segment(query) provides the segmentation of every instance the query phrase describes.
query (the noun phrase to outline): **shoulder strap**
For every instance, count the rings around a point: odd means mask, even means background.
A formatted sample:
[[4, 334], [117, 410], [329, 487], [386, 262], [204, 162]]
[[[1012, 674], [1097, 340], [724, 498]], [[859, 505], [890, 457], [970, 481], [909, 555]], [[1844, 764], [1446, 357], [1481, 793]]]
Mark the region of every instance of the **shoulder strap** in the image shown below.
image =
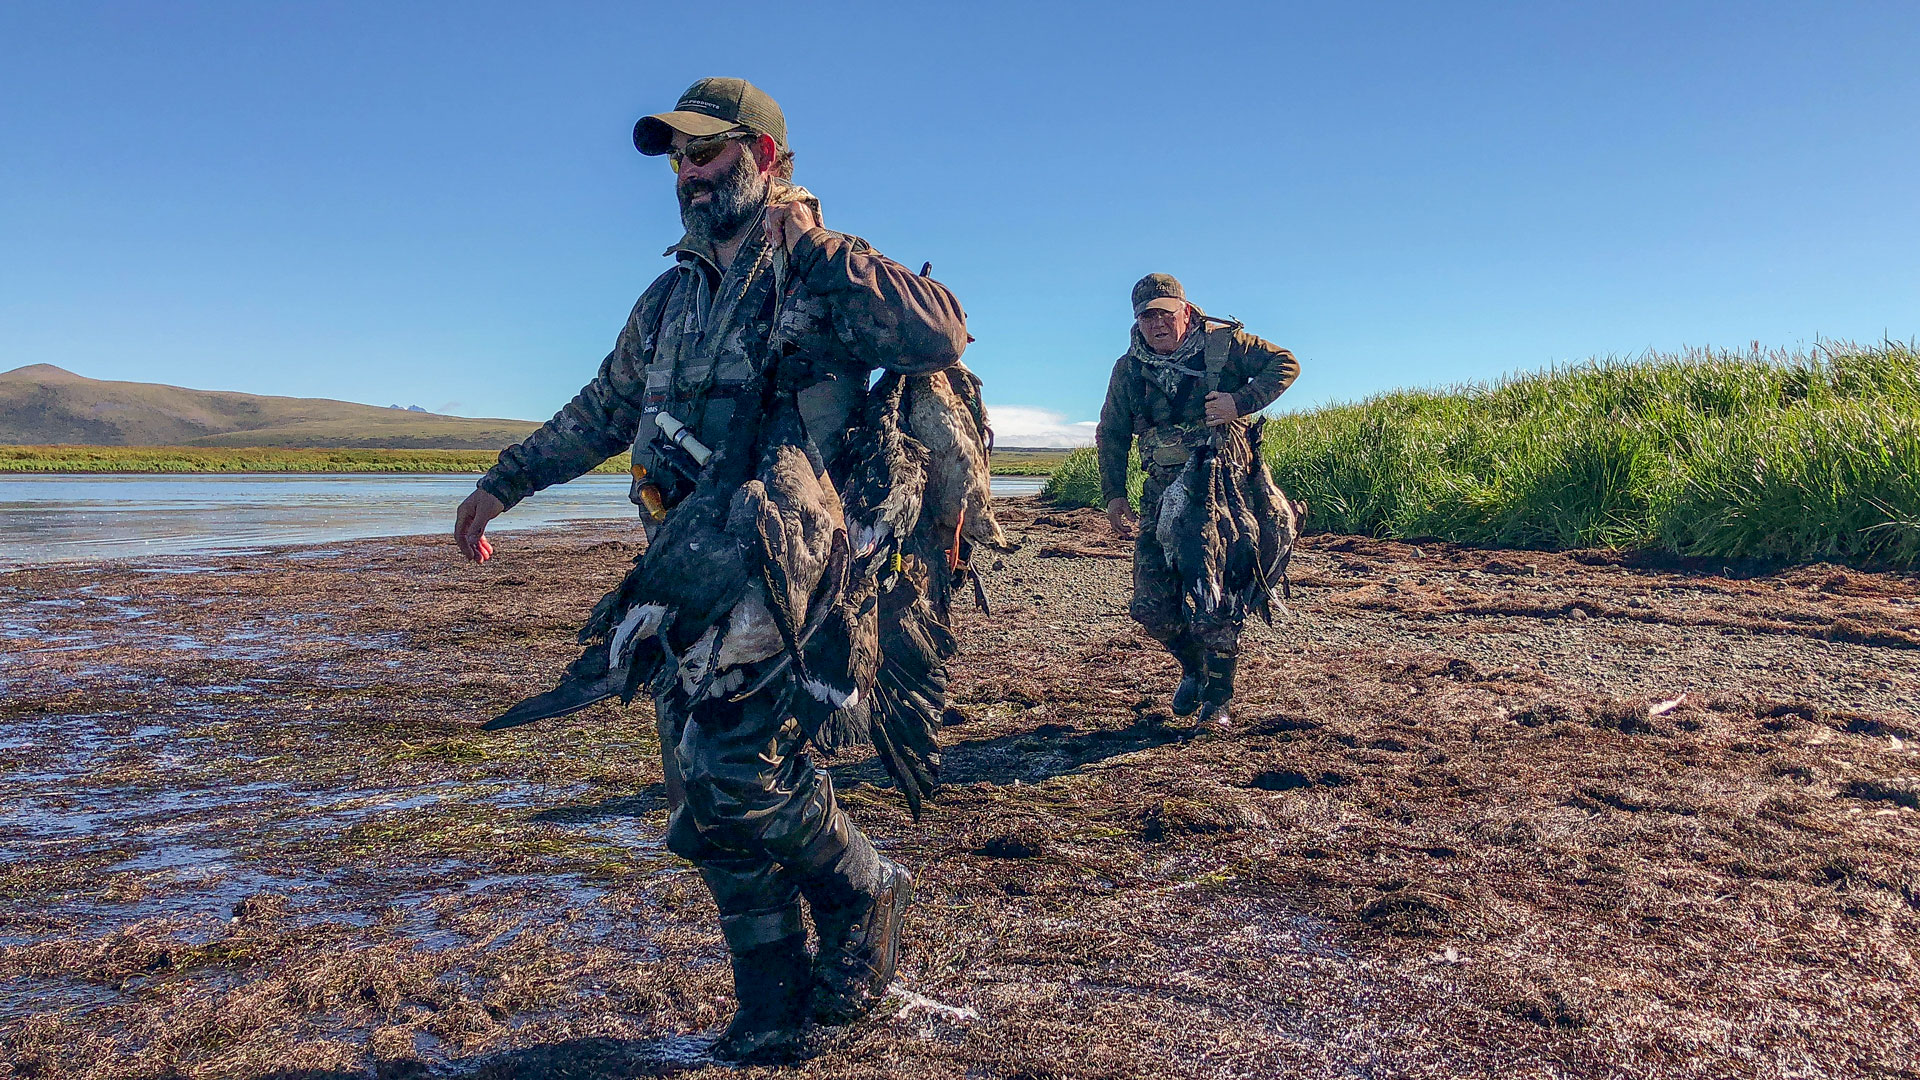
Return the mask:
[[1244, 324], [1230, 318], [1219, 318], [1211, 316], [1201, 316], [1210, 324], [1206, 332], [1206, 343], [1204, 349], [1204, 360], [1207, 377], [1208, 392], [1215, 392], [1221, 389], [1221, 378], [1235, 334]]

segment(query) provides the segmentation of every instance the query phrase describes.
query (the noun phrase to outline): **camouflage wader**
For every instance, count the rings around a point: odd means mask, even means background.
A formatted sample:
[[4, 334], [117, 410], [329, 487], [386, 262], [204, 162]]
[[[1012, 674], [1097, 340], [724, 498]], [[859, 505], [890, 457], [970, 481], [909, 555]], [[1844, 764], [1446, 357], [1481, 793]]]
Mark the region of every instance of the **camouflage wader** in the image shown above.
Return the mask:
[[663, 712], [659, 721], [669, 769], [684, 788], [684, 800], [670, 817], [667, 848], [694, 863], [713, 895], [725, 938], [736, 953], [806, 933], [801, 910], [802, 893], [815, 905], [845, 906], [872, 891], [879, 860], [872, 844], [837, 806], [830, 776], [818, 769], [804, 748], [801, 727], [788, 713], [773, 710], [778, 695], [760, 694], [739, 703], [703, 702], [689, 718]]

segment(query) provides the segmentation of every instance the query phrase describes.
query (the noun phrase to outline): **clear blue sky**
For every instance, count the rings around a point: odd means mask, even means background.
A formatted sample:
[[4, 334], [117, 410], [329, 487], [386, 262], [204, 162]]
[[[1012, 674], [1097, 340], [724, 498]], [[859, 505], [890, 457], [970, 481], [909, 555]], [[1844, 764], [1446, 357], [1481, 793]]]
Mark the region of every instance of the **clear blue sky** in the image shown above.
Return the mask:
[[1890, 4], [952, 4], [34, 3], [0, 2], [0, 369], [47, 361], [90, 376], [544, 419], [588, 378], [679, 230], [666, 165], [631, 150], [629, 127], [703, 74], [744, 75], [785, 107], [802, 181], [824, 199], [828, 221], [916, 268], [927, 259], [967, 306], [989, 402], [1092, 419], [1128, 327], [1127, 288], [1148, 270], [1178, 274], [1198, 303], [1298, 352], [1305, 372], [1283, 404], [1297, 408], [1412, 385], [1478, 380], [1603, 353], [1920, 333], [1920, 5]]

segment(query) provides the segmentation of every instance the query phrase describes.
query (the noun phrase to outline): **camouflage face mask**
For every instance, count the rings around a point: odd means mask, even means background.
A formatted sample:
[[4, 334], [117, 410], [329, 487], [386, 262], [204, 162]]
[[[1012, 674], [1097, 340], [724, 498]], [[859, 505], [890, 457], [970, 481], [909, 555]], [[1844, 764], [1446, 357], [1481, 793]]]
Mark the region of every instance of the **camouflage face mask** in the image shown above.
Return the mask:
[[1170, 398], [1178, 394], [1184, 380], [1205, 376], [1205, 368], [1201, 358], [1206, 341], [1202, 325], [1197, 319], [1195, 325], [1173, 354], [1158, 354], [1149, 347], [1136, 327], [1132, 333], [1132, 343], [1128, 354], [1140, 362], [1143, 375]]

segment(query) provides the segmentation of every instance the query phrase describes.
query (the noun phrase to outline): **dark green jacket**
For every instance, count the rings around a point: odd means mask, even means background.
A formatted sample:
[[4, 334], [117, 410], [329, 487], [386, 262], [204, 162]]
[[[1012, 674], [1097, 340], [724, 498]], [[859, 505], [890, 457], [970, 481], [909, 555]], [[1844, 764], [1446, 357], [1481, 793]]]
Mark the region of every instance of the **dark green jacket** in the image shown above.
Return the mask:
[[[1154, 445], [1183, 442], [1189, 446], [1205, 436], [1204, 400], [1207, 392], [1206, 375], [1184, 377], [1172, 395], [1143, 371], [1143, 364], [1130, 353], [1116, 362], [1095, 434], [1103, 504], [1127, 495], [1127, 462], [1135, 437], [1142, 438], [1142, 461], [1149, 461]], [[1291, 353], [1233, 325], [1215, 325], [1203, 332], [1225, 336], [1227, 347], [1217, 389], [1232, 394], [1239, 416], [1249, 417], [1270, 405], [1298, 377], [1299, 363]], [[1133, 330], [1137, 347], [1140, 343], [1137, 329]]]

